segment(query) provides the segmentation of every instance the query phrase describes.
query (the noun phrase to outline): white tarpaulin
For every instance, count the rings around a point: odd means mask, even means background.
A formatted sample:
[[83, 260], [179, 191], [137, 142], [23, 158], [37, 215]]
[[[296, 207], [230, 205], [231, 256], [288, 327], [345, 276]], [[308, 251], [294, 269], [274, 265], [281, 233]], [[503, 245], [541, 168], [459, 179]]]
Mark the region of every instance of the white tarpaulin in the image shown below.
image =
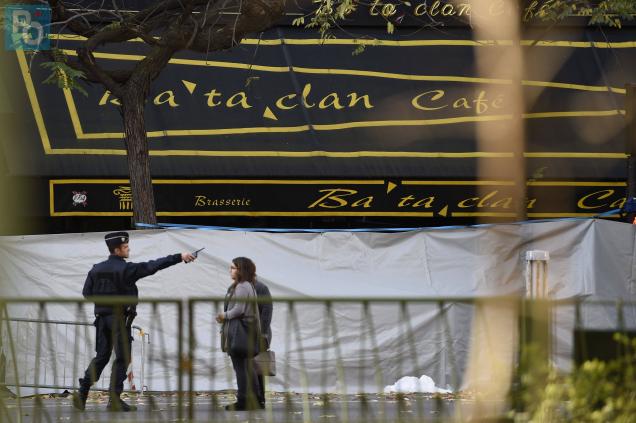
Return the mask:
[[[569, 220], [563, 221], [396, 233], [342, 232], [310, 233], [279, 233], [191, 230], [152, 230], [131, 232], [131, 261], [144, 261], [174, 253], [206, 247], [193, 264], [178, 264], [138, 282], [140, 297], [183, 300], [193, 297], [223, 297], [229, 284], [229, 267], [232, 257], [247, 256], [256, 262], [258, 278], [268, 285], [274, 297], [403, 298], [483, 297], [524, 294], [525, 251], [542, 250], [549, 251], [548, 292], [555, 299], [576, 298], [635, 299], [635, 225], [599, 220]], [[465, 303], [419, 304], [372, 303], [366, 315], [361, 303], [335, 303], [330, 310], [321, 304], [297, 304], [292, 313], [287, 304], [274, 304], [272, 349], [277, 353], [278, 375], [271, 380], [272, 390], [380, 391], [404, 376], [429, 374], [440, 388], [458, 389], [462, 384], [471, 339], [487, 328], [472, 329], [473, 307]], [[92, 265], [108, 256], [102, 233], [0, 237], [0, 294], [4, 297], [80, 297], [86, 275]], [[151, 334], [145, 362], [145, 384], [152, 390], [177, 389], [177, 307], [140, 305], [135, 323]], [[195, 306], [195, 389], [220, 389], [235, 386], [228, 358], [219, 350], [218, 328], [211, 303]], [[72, 385], [91, 357], [93, 327], [80, 337], [79, 359], [73, 359], [74, 333], [61, 325], [39, 356], [42, 368], [64, 369], [63, 384]], [[46, 316], [39, 315], [36, 307], [11, 307], [11, 316], [71, 321], [92, 321], [92, 306], [79, 312], [76, 305], [66, 304], [46, 307]], [[574, 309], [558, 311], [555, 338], [556, 363], [563, 368], [570, 366]], [[35, 370], [34, 327], [24, 341], [13, 339], [18, 350], [20, 373], [32, 383]], [[589, 327], [616, 328], [616, 316], [606, 307], [584, 310], [583, 321]], [[624, 323], [634, 326], [634, 309], [628, 308]], [[59, 353], [63, 343], [69, 352]], [[51, 339], [51, 325], [45, 331]], [[189, 344], [184, 337], [184, 353]], [[139, 362], [134, 372], [139, 375]]]

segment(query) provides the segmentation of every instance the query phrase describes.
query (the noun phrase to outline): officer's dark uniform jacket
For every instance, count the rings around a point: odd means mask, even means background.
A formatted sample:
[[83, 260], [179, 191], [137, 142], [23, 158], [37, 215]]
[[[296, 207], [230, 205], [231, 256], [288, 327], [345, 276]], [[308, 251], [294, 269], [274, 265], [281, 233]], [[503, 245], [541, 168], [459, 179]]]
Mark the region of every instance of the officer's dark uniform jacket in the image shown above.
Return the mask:
[[273, 305], [270, 292], [267, 286], [259, 281], [255, 281], [255, 288], [259, 301], [258, 305], [261, 327], [261, 335], [265, 338], [267, 350], [269, 348], [272, 337], [271, 324], [273, 309]]
[[[122, 258], [115, 255], [110, 255], [107, 260], [94, 265], [88, 274], [82, 293], [84, 297], [97, 296], [130, 296], [132, 302], [121, 307], [125, 314], [134, 316], [138, 298], [138, 289], [135, 283], [140, 279], [154, 274], [158, 271], [179, 263], [183, 260], [180, 253], [157, 259], [140, 263], [127, 262]], [[96, 304], [94, 311], [96, 316], [112, 315], [115, 309], [112, 305]]]

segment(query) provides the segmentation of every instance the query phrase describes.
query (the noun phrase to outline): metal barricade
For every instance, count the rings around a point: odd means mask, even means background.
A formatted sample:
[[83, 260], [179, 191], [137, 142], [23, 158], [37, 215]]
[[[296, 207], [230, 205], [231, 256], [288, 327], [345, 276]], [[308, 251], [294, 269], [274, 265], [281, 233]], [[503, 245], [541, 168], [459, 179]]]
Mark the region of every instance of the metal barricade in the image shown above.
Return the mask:
[[[71, 390], [75, 388], [77, 380], [73, 380], [73, 367], [85, 370], [94, 354], [95, 338], [94, 324], [90, 322], [82, 322], [58, 320], [47, 320], [26, 318], [4, 317], [0, 326], [0, 356], [4, 356], [4, 373], [0, 373], [0, 383], [8, 387], [20, 386], [26, 388], [36, 388], [54, 390]], [[143, 392], [149, 389], [145, 382], [145, 356], [146, 346], [150, 341], [150, 334], [137, 325], [132, 325], [133, 336], [141, 342], [132, 342], [131, 363], [127, 371], [127, 382], [124, 386], [126, 392]], [[43, 370], [31, 378], [24, 372], [15, 373], [14, 369], [36, 368], [36, 358], [42, 361], [39, 367]], [[91, 389], [108, 391], [107, 378], [103, 378]], [[4, 346], [9, 343], [11, 333], [16, 355], [6, 353]], [[38, 350], [35, 333], [46, 333], [37, 355], [32, 352]], [[79, 356], [69, 349], [81, 341], [82, 345]], [[62, 368], [53, 370], [52, 362], [63, 364]], [[110, 374], [110, 365], [104, 370], [105, 374]], [[139, 379], [136, 379], [136, 368], [139, 368]]]
[[[276, 352], [277, 376], [265, 378], [267, 406], [257, 420], [267, 422], [388, 422], [460, 421], [477, 416], [494, 401], [479, 403], [477, 391], [466, 390], [465, 380], [485, 378], [486, 387], [500, 382], [506, 391], [520, 384], [524, 349], [537, 341], [545, 344], [539, 349], [528, 349], [532, 356], [530, 372], [539, 377], [538, 366], [564, 369], [563, 363], [578, 354], [583, 361], [592, 358], [587, 337], [616, 332], [628, 334], [636, 329], [636, 303], [579, 299], [535, 301], [517, 297], [491, 298], [337, 298], [274, 298], [274, 328], [272, 349]], [[136, 336], [144, 341], [134, 343], [135, 371], [140, 370], [140, 384], [134, 392], [148, 394], [129, 397], [140, 408], [134, 416], [135, 421], [245, 421], [246, 415], [229, 413], [223, 407], [235, 400], [236, 380], [231, 360], [221, 349], [217, 313], [223, 309], [223, 298], [199, 298], [187, 300], [141, 300], [138, 310], [148, 331], [135, 327]], [[40, 418], [79, 416], [69, 400], [47, 401], [24, 398], [26, 388], [32, 388], [37, 393], [72, 388], [93, 354], [93, 329], [89, 321], [49, 320], [47, 312], [60, 305], [82, 310], [86, 316], [85, 300], [32, 300], [27, 318], [7, 311], [27, 300], [0, 301], [1, 349], [6, 360], [0, 360], [0, 386], [3, 367], [6, 385], [20, 385], [22, 398], [0, 399], [0, 420], [21, 422], [19, 412], [40, 413]], [[83, 416], [93, 421], [111, 421], [104, 403], [94, 399]], [[507, 402], [504, 398], [493, 412], [502, 413]], [[503, 373], [492, 374], [490, 364], [496, 364]], [[67, 363], [67, 357], [73, 363], [55, 367], [53, 363]], [[571, 339], [584, 330], [583, 338]], [[184, 305], [188, 307], [188, 316], [183, 315]], [[145, 385], [154, 386], [150, 393]]]
[[[263, 378], [266, 388], [266, 408], [263, 417], [266, 422], [293, 421], [297, 416], [306, 422], [317, 421], [362, 422], [427, 421], [432, 415], [440, 421], [451, 417], [454, 407], [449, 403], [433, 398], [443, 398], [461, 386], [460, 376], [466, 364], [457, 350], [466, 348], [450, 336], [452, 331], [470, 321], [474, 299], [466, 298], [446, 299], [424, 298], [337, 299], [331, 298], [275, 298], [274, 313], [277, 319], [272, 348], [276, 352], [277, 376]], [[211, 405], [206, 411], [207, 418], [216, 421], [233, 421], [222, 407], [234, 398], [225, 391], [235, 389], [236, 382], [230, 359], [221, 349], [220, 325], [215, 322], [215, 315], [223, 309], [223, 298], [196, 298], [188, 301], [188, 312], [189, 402], [188, 412], [191, 422], [204, 419], [197, 403], [202, 392], [210, 391], [221, 393], [210, 397]], [[407, 395], [401, 388], [391, 391], [400, 382], [420, 385], [435, 381], [431, 391]]]
[[[268, 388], [266, 409], [261, 418], [268, 422], [293, 421], [301, 416], [304, 422], [321, 421], [327, 418], [342, 422], [385, 422], [460, 421], [506, 414], [510, 392], [520, 378], [522, 355], [528, 350], [535, 355], [533, 363], [547, 370], [572, 359], [578, 346], [563, 338], [575, 336], [579, 327], [602, 326], [605, 332], [625, 332], [626, 327], [636, 329], [636, 303], [579, 299], [563, 300], [536, 300], [519, 297], [489, 297], [485, 298], [349, 298], [275, 298], [274, 313], [278, 319], [272, 348], [276, 353], [278, 375], [263, 380]], [[222, 406], [232, 402], [236, 382], [229, 356], [221, 351], [220, 325], [215, 322], [215, 315], [223, 309], [223, 298], [196, 298], [188, 301], [189, 420], [234, 421]], [[207, 391], [213, 392], [205, 409], [200, 406], [200, 397]], [[418, 393], [429, 382], [434, 384], [427, 393]], [[473, 389], [482, 389], [485, 395], [477, 394]]]
[[[38, 298], [0, 299], [0, 421], [13, 422], [67, 420], [79, 411], [74, 408], [70, 391], [78, 388], [78, 382], [95, 354], [95, 328], [88, 318], [92, 315], [93, 303], [111, 305], [116, 308], [128, 305], [131, 298], [119, 297], [91, 298], [85, 300], [58, 298], [42, 299]], [[146, 404], [144, 419], [150, 421], [176, 421], [181, 419], [183, 411], [183, 365], [181, 361], [184, 323], [181, 300], [140, 300], [137, 309], [138, 315], [133, 326], [132, 362], [128, 369], [129, 380], [124, 382], [123, 397], [134, 404]], [[110, 371], [107, 365], [98, 381], [90, 390], [86, 416], [93, 422], [113, 421], [106, 406], [109, 396]], [[156, 390], [172, 393], [168, 406], [163, 394], [152, 394], [149, 386]], [[50, 316], [58, 316], [64, 319], [51, 319]]]

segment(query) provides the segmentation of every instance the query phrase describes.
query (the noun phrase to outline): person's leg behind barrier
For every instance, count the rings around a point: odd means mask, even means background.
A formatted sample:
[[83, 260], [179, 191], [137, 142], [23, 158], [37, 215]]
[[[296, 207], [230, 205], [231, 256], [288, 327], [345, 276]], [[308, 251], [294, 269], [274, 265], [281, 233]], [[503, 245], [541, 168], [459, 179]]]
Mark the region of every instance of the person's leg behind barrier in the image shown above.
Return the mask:
[[115, 358], [111, 371], [110, 390], [109, 388], [110, 395], [109, 402], [106, 408], [112, 411], [133, 411], [137, 408], [124, 402], [120, 397], [123, 391], [123, 384], [126, 377], [126, 371], [131, 358], [131, 328], [126, 325], [124, 316], [119, 315], [114, 319], [113, 341], [115, 352]]
[[263, 376], [261, 375], [257, 375], [258, 381], [258, 400], [260, 408], [265, 408], [265, 381]]
[[260, 386], [253, 359], [249, 358], [244, 358], [244, 364], [246, 371], [246, 408], [251, 409], [255, 409], [260, 408]]
[[253, 410], [259, 408], [258, 397], [258, 381], [254, 367], [251, 363], [253, 360], [240, 356], [229, 356], [231, 357], [237, 380], [237, 402], [233, 404], [229, 404], [224, 408], [227, 410], [239, 411], [244, 410]]
[[91, 386], [98, 381], [104, 368], [109, 362], [112, 351], [112, 336], [111, 332], [112, 326], [112, 316], [98, 316], [95, 321], [96, 331], [96, 345], [95, 347], [96, 355], [92, 360], [85, 372], [84, 377], [79, 379], [80, 386], [78, 391], [73, 395], [73, 405], [80, 410], [84, 410], [89, 391]]
[[226, 409], [244, 409], [246, 404], [246, 392], [247, 388], [246, 371], [244, 364], [244, 360], [242, 357], [234, 356], [230, 356], [232, 362], [236, 377], [237, 385], [237, 399], [236, 403], [226, 406]]

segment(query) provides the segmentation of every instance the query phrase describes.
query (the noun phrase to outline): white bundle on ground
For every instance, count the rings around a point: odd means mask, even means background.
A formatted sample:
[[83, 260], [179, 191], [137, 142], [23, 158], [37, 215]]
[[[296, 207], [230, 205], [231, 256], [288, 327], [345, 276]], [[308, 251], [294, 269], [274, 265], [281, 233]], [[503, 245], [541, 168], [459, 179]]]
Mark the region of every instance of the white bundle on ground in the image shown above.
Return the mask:
[[443, 389], [436, 387], [432, 378], [426, 375], [422, 375], [419, 379], [417, 377], [409, 376], [402, 377], [393, 385], [389, 385], [384, 388], [384, 393], [391, 393], [395, 392], [400, 393], [409, 393], [413, 392], [424, 393], [451, 393], [450, 390]]

